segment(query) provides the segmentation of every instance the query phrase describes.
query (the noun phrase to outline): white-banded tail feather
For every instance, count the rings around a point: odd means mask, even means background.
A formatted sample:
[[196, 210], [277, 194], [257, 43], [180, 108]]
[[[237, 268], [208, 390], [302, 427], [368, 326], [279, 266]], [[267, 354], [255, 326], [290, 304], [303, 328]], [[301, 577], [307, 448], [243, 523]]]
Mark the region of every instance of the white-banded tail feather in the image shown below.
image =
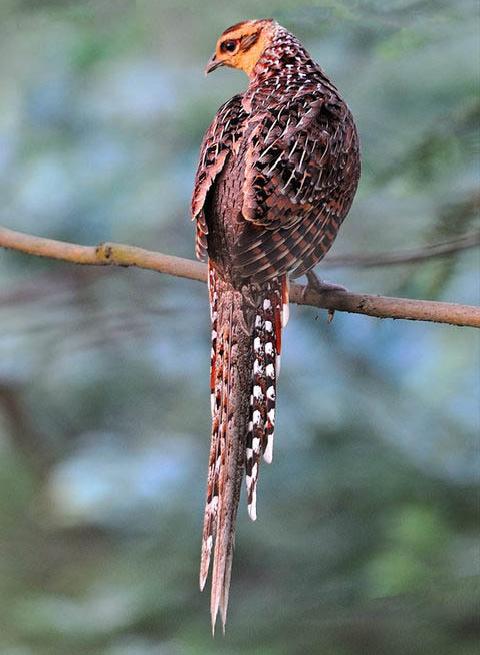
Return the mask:
[[247, 437], [245, 462], [248, 512], [251, 519], [256, 521], [256, 491], [261, 455], [268, 464], [272, 461], [276, 405], [276, 388], [280, 367], [281, 340], [282, 330], [288, 319], [288, 283], [285, 276], [262, 285], [257, 306], [254, 324], [253, 348], [252, 389], [250, 397], [250, 417]]

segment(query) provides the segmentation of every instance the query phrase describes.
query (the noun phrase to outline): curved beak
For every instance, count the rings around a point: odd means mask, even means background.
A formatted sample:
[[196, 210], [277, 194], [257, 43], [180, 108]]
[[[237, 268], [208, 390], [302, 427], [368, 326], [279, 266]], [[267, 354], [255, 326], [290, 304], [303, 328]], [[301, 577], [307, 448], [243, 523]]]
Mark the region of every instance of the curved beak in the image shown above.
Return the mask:
[[205, 75], [207, 75], [215, 70], [220, 67], [224, 65], [224, 61], [216, 59], [216, 54], [214, 53], [208, 62], [206, 67], [205, 70]]

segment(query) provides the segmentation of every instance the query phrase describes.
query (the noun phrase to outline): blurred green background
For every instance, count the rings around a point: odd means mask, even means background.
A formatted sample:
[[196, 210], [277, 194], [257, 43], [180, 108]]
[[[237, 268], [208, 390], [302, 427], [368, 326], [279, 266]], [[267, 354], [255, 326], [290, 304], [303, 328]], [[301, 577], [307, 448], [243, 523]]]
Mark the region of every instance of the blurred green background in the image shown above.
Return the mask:
[[[478, 653], [479, 563], [479, 342], [474, 330], [340, 314], [327, 326], [325, 312], [293, 306], [285, 337], [274, 464], [262, 467], [257, 524], [249, 522], [243, 497], [240, 508], [227, 636], [211, 640], [207, 594], [199, 594], [197, 578], [209, 439], [209, 319], [205, 286], [136, 269], [90, 269], [0, 252], [0, 651], [2, 655], [62, 655], [305, 654], [344, 655]], [[0, 1], [0, 225], [40, 235], [88, 244], [111, 239], [192, 258], [194, 239], [187, 208], [201, 137], [218, 106], [247, 83], [242, 74], [224, 69], [205, 79], [202, 70], [224, 28], [245, 18], [272, 16], [298, 35], [342, 90], [357, 120], [363, 147], [363, 177], [356, 201], [334, 249], [336, 254], [393, 251], [449, 239], [473, 230], [480, 197], [478, 190], [478, 8], [475, 1], [351, 0], [237, 2], [146, 0]], [[471, 303], [479, 302], [478, 253], [471, 249], [448, 258], [382, 268], [320, 267], [319, 274], [357, 291]]]

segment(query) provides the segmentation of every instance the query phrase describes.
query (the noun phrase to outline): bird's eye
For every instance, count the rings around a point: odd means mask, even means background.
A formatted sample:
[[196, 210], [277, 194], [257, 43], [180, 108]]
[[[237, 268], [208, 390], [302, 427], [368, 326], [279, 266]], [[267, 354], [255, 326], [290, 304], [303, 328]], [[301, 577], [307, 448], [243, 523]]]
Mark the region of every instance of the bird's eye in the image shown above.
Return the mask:
[[234, 40], [229, 40], [222, 42], [222, 43], [220, 47], [221, 51], [224, 52], [232, 53], [236, 50], [237, 44], [238, 43]]

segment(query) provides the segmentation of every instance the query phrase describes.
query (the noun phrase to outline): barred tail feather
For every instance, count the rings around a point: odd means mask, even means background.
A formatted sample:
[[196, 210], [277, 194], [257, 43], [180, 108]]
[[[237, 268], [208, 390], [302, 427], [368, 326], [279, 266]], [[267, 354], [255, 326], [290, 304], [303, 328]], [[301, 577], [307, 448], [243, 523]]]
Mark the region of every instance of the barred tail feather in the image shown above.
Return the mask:
[[221, 613], [223, 625], [225, 627], [233, 553], [236, 517], [245, 465], [245, 446], [249, 408], [249, 396], [252, 352], [250, 327], [246, 325], [246, 301], [242, 293], [220, 278], [214, 268], [209, 266], [209, 286], [212, 326], [211, 386], [212, 430], [202, 545], [200, 575], [200, 589], [204, 588], [208, 574], [210, 562], [213, 553], [211, 604], [212, 630], [214, 630], [217, 614]]
[[251, 519], [256, 520], [256, 491], [261, 455], [267, 463], [271, 463], [273, 456], [273, 444], [275, 420], [276, 386], [280, 368], [281, 342], [282, 328], [288, 320], [288, 283], [285, 275], [262, 285], [258, 300], [254, 323], [253, 347], [252, 391], [250, 397], [250, 416], [246, 446], [246, 458], [245, 462], [248, 512]]
[[285, 323], [288, 304], [288, 289], [285, 277], [260, 285], [253, 285], [237, 290], [220, 278], [213, 267], [209, 265], [209, 286], [212, 327], [211, 385], [212, 429], [202, 543], [200, 574], [200, 589], [204, 589], [213, 552], [211, 600], [212, 631], [219, 611], [225, 628], [233, 554], [236, 518], [243, 476], [246, 472], [248, 511], [252, 519], [256, 519], [256, 486], [261, 455], [269, 463], [272, 458], [276, 385], [279, 369], [282, 322]]
[[212, 328], [211, 371], [210, 379], [211, 399], [212, 427], [207, 484], [207, 497], [204, 518], [202, 541], [200, 576], [200, 589], [203, 590], [207, 580], [215, 532], [219, 496], [218, 483], [221, 460], [220, 443], [220, 431], [221, 385], [217, 384], [217, 376], [221, 381], [223, 374], [223, 345], [217, 349], [218, 333], [218, 292], [216, 288], [213, 268], [209, 267], [208, 283], [210, 302], [210, 309]]

